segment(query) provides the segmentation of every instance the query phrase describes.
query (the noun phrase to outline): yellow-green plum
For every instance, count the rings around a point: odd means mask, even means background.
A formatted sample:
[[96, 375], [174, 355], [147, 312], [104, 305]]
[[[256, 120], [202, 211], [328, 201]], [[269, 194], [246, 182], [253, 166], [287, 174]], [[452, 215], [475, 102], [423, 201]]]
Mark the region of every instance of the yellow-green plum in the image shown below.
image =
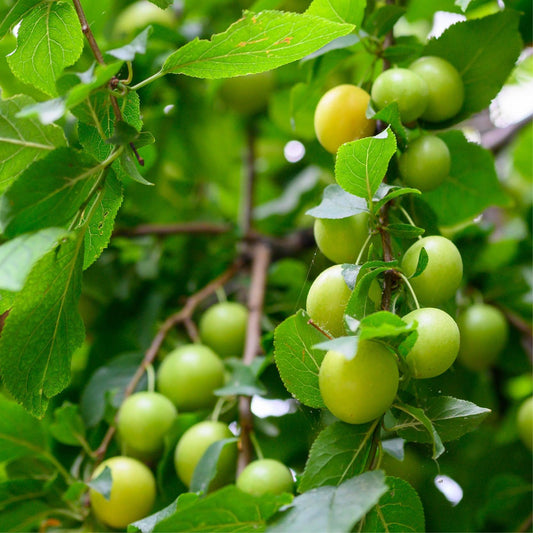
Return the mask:
[[417, 74], [426, 81], [429, 90], [427, 107], [421, 116], [421, 118], [429, 122], [440, 122], [452, 118], [459, 112], [463, 105], [464, 99], [464, 85], [461, 76], [452, 64], [442, 58], [434, 56], [426, 56], [418, 59], [409, 66], [409, 69]]
[[428, 85], [424, 79], [411, 70], [402, 68], [393, 68], [385, 71], [377, 77], [372, 87], [371, 94], [372, 99], [379, 110], [393, 102], [397, 103], [402, 122], [409, 123], [419, 118], [424, 112], [427, 106], [429, 92]]
[[375, 121], [366, 118], [366, 111], [371, 96], [358, 86], [347, 84], [342, 84], [331, 89], [322, 96], [315, 110], [314, 121], [315, 132], [320, 143], [326, 150], [334, 154], [342, 144], [373, 135], [375, 131]]
[[[204, 421], [190, 427], [181, 437], [176, 447], [174, 457], [174, 464], [178, 476], [186, 486], [190, 487], [195, 469], [198, 463], [211, 444], [221, 440], [232, 438], [233, 435], [226, 424], [216, 421]], [[234, 477], [237, 454], [237, 447], [235, 442], [224, 447], [219, 458], [217, 474], [211, 485], [212, 490], [232, 481]]]
[[395, 356], [383, 345], [377, 342], [369, 340], [360, 340], [355, 357], [349, 361], [341, 352], [331, 350], [327, 352], [322, 362], [319, 372], [319, 387], [324, 403], [334, 416], [345, 422], [353, 424], [362, 424], [380, 417], [392, 405], [397, 392], [399, 381], [399, 373]]
[[445, 142], [433, 135], [424, 135], [411, 142], [406, 151], [402, 153], [398, 160], [398, 166], [402, 179], [407, 186], [416, 188], [423, 192], [431, 191], [438, 187], [448, 176], [450, 172], [451, 162], [450, 152]]
[[294, 484], [292, 475], [289, 469], [281, 462], [273, 459], [259, 459], [248, 464], [237, 478], [236, 485], [241, 491], [257, 496], [261, 496], [265, 494], [273, 494], [292, 493]]
[[415, 273], [422, 247], [426, 250], [428, 257], [428, 262], [424, 272], [409, 281], [420, 303], [428, 307], [438, 306], [453, 296], [461, 283], [463, 271], [462, 259], [459, 251], [452, 241], [442, 236], [428, 236], [416, 241], [404, 254], [401, 265], [405, 273], [408, 277]]
[[158, 456], [163, 448], [165, 435], [169, 431], [178, 413], [172, 401], [160, 393], [144, 391], [133, 394], [126, 399], [121, 406], [118, 413], [117, 428], [124, 454], [132, 456], [142, 460], [149, 460]]
[[227, 106], [239, 113], [249, 115], [257, 113], [265, 108], [268, 102], [269, 97], [275, 85], [275, 79], [272, 71], [266, 71], [266, 72], [230, 78], [224, 80], [220, 88], [220, 96]]
[[533, 450], [533, 396], [531, 396], [522, 403], [518, 411], [517, 418], [517, 428], [521, 439], [526, 446], [531, 450]]
[[457, 356], [459, 350], [460, 340], [459, 329], [454, 319], [444, 311], [436, 308], [421, 308], [413, 311], [404, 316], [403, 320], [409, 323], [415, 320], [418, 324], [417, 330], [418, 334], [416, 342], [407, 355], [406, 362], [414, 378], [431, 378], [441, 374], [451, 367]]
[[115, 456], [103, 462], [96, 468], [92, 477], [94, 479], [102, 473], [106, 466], [111, 470], [112, 483], [110, 496], [109, 500], [93, 489], [89, 491], [91, 507], [96, 517], [103, 523], [113, 528], [124, 529], [127, 525], [148, 515], [154, 505], [156, 494], [156, 485], [154, 477], [150, 469], [139, 461], [131, 457]]
[[311, 286], [306, 301], [306, 310], [313, 322], [326, 331], [335, 337], [342, 336], [345, 331], [343, 318], [345, 309], [351, 294], [351, 290], [347, 285], [342, 274], [342, 265], [335, 265], [325, 270], [319, 274]]
[[199, 326], [199, 331], [202, 342], [214, 350], [220, 357], [235, 356], [240, 357], [243, 353], [246, 334], [248, 315], [248, 311], [245, 306], [237, 302], [220, 302], [209, 307], [203, 314], [200, 319]]
[[171, 400], [179, 411], [192, 411], [212, 407], [217, 399], [212, 392], [224, 384], [225, 374], [224, 365], [221, 360], [209, 347], [198, 344], [188, 344], [178, 348], [166, 356], [160, 366], [157, 377], [157, 385], [159, 392]]
[[366, 211], [341, 219], [326, 219], [316, 218], [314, 224], [314, 235], [317, 245], [322, 253], [330, 260], [335, 263], [355, 263], [356, 260], [369, 234], [369, 226], [368, 228], [369, 215]]
[[468, 307], [459, 313], [457, 320], [461, 337], [461, 344], [458, 359], [464, 366], [472, 370], [479, 371], [486, 369], [492, 366], [505, 346], [508, 335], [508, 326], [506, 318], [500, 310], [493, 306], [483, 303], [477, 303]]

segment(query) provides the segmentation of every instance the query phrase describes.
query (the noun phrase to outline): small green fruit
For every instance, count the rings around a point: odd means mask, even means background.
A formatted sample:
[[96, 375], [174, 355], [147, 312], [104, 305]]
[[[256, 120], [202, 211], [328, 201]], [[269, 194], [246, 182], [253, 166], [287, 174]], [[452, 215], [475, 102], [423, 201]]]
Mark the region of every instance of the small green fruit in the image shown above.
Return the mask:
[[270, 459], [260, 459], [252, 462], [246, 466], [237, 479], [236, 486], [244, 492], [257, 496], [261, 496], [265, 494], [274, 494], [291, 493], [293, 490], [293, 478], [289, 469], [282, 463], [276, 460]]

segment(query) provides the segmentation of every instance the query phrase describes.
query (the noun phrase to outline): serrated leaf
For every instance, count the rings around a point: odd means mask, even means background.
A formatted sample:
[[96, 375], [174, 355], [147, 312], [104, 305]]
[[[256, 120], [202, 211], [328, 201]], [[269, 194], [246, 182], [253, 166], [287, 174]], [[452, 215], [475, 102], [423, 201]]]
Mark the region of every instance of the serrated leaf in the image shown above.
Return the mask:
[[364, 15], [367, 2], [363, 0], [313, 0], [305, 13], [309, 15], [313, 15], [325, 18], [335, 22], [352, 24], [357, 27], [361, 25]]
[[75, 10], [71, 3], [62, 1], [56, 2], [44, 2], [33, 9], [24, 17], [18, 32], [16, 50], [7, 57], [9, 65], [14, 74], [22, 81], [36, 87], [51, 96], [57, 96], [57, 91], [55, 83], [65, 67], [72, 65], [78, 60], [83, 49], [83, 36], [78, 18]]
[[378, 504], [366, 515], [362, 523], [361, 532], [374, 533], [404, 533], [408, 531], [419, 532], [425, 532], [425, 520], [423, 506], [417, 493], [413, 487], [406, 481], [399, 478], [387, 476], [385, 480], [388, 486], [388, 490], [383, 495], [380, 499]]
[[57, 251], [53, 251], [44, 256], [32, 270], [22, 291], [18, 293], [11, 311], [5, 322], [0, 341], [0, 368], [5, 386], [17, 400], [33, 414], [40, 417], [44, 415], [50, 398], [62, 391], [70, 382], [70, 358], [75, 349], [84, 341], [84, 326], [78, 311], [78, 302], [81, 291], [81, 270], [83, 258], [83, 235], [79, 235], [75, 238], [62, 244]]
[[27, 15], [38, 4], [42, 2], [42, 0], [15, 0], [5, 14], [0, 23], [0, 38], [2, 38], [19, 20]]
[[197, 494], [183, 493], [173, 502], [159, 511], [147, 517], [132, 523], [127, 528], [127, 532], [132, 533], [138, 532], [145, 533], [151, 533], [159, 522], [172, 515], [176, 512], [179, 503], [181, 499], [192, 497], [193, 501], [197, 500], [199, 496]]
[[433, 451], [432, 456], [433, 460], [439, 458], [445, 450], [441, 439], [432, 422], [423, 409], [405, 404], [396, 404], [391, 407], [400, 410], [402, 414], [398, 420], [395, 429], [401, 437], [409, 441], [420, 442], [431, 442]]
[[87, 484], [90, 488], [99, 493], [107, 500], [109, 501], [111, 496], [112, 484], [112, 472], [110, 468], [106, 465], [100, 474], [95, 478], [87, 482]]
[[337, 153], [335, 168], [336, 180], [343, 189], [352, 194], [366, 199], [370, 203], [373, 197], [385, 175], [390, 160], [396, 151], [396, 141], [394, 135], [390, 127], [375, 137], [368, 137], [341, 145]]
[[50, 431], [55, 439], [64, 444], [75, 446], [79, 446], [85, 444], [85, 427], [79, 411], [79, 406], [66, 402], [59, 408], [54, 411], [54, 421], [50, 426]]
[[118, 59], [125, 61], [134, 61], [136, 54], [144, 54], [147, 48], [148, 38], [152, 31], [152, 26], [148, 26], [129, 43], [119, 48], [108, 50], [106, 53]]
[[29, 273], [37, 261], [39, 261], [44, 255], [57, 246], [61, 239], [67, 235], [66, 230], [59, 228], [47, 228], [35, 233], [24, 234], [0, 245], [0, 289], [16, 292], [21, 290]]
[[300, 59], [336, 38], [347, 34], [353, 30], [353, 26], [349, 24], [340, 24], [318, 17], [296, 13], [269, 11], [263, 11], [259, 13], [245, 12], [243, 17], [229, 27], [225, 32], [212, 36], [211, 40], [194, 40], [179, 49], [168, 57], [162, 68], [161, 73], [180, 73], [195, 77], [214, 79], [257, 73], [272, 69]]
[[429, 257], [427, 252], [425, 248], [423, 246], [420, 250], [420, 253], [418, 259], [417, 265], [415, 271], [411, 277], [408, 279], [412, 279], [417, 277], [423, 273], [427, 266], [429, 261]]
[[21, 406], [10, 400], [7, 400], [4, 396], [0, 396], [0, 410], [2, 414], [0, 417], [0, 462], [8, 462], [16, 459], [41, 453], [47, 451], [47, 437], [42, 422], [33, 417]]
[[449, 131], [439, 135], [449, 148], [451, 156], [451, 165], [450, 174], [440, 186], [433, 191], [423, 194], [424, 199], [436, 213], [441, 226], [451, 226], [472, 219], [490, 206], [502, 206], [507, 205], [509, 201], [502, 189], [495, 170], [493, 156], [489, 151], [476, 144], [468, 142], [460, 131]]
[[350, 360], [354, 358], [356, 354], [359, 341], [359, 336], [343, 336], [321, 342], [313, 346], [314, 349], [328, 351], [333, 350], [342, 353], [347, 360]]
[[41, 158], [56, 148], [64, 146], [66, 142], [62, 129], [54, 125], [44, 126], [35, 120], [21, 119], [17, 116], [21, 109], [35, 102], [27, 95], [19, 95], [9, 99], [0, 101], [0, 162], [0, 192], [6, 189], [16, 178], [21, 172], [33, 162]]
[[425, 229], [410, 224], [398, 223], [391, 223], [385, 228], [390, 234], [400, 238], [415, 238], [425, 233]]
[[[67, 224], [74, 216], [104, 172], [104, 167], [88, 155], [69, 148], [59, 148], [50, 153], [44, 158], [35, 162], [25, 170], [0, 199], [0, 227], [6, 236], [10, 237], [52, 226], [61, 226]], [[34, 186], [39, 182], [39, 187]]]
[[44, 125], [53, 125], [51, 124], [65, 115], [66, 109], [65, 97], [61, 96], [53, 99], [28, 105], [26, 106], [17, 114], [17, 118], [34, 118], [40, 121]]
[[387, 489], [383, 472], [379, 471], [373, 471], [364, 473], [348, 480], [336, 487], [326, 486], [311, 490], [295, 498], [290, 506], [276, 516], [274, 521], [267, 528], [267, 533], [285, 533], [289, 531], [312, 533], [349, 533], [357, 522], [376, 504]]
[[230, 438], [217, 441], [211, 444], [202, 456], [195, 469], [193, 475], [190, 488], [191, 492], [207, 492], [217, 473], [217, 467], [219, 459], [223, 451], [227, 446], [231, 446], [236, 449], [235, 443], [238, 442], [238, 438]]
[[119, 160], [121, 168], [124, 174], [134, 181], [144, 185], [153, 186], [154, 184], [145, 179], [140, 173], [135, 162], [132, 151], [130, 147], [126, 147], [122, 153]]
[[323, 197], [321, 203], [317, 206], [308, 210], [306, 214], [310, 215], [316, 218], [335, 219], [342, 219], [369, 210], [365, 199], [351, 194], [347, 192], [338, 185], [332, 184], [326, 187], [323, 192]]
[[[84, 270], [88, 268], [101, 254], [108, 244], [113, 231], [115, 218], [122, 203], [123, 197], [122, 187], [112, 170], [108, 170], [103, 188], [93, 199], [88, 205], [81, 220], [81, 225], [86, 225], [85, 242]], [[84, 217], [87, 215], [91, 217], [88, 220]]]
[[[392, 200], [401, 196], [409, 194], [413, 194], [420, 195], [421, 193], [418, 189], [403, 187], [392, 186], [384, 184], [382, 184], [378, 189], [374, 197], [374, 201], [373, 210], [375, 213], [384, 205]], [[383, 191], [379, 191], [382, 189], [382, 185], [385, 185], [387, 187], [383, 187]], [[385, 194], [381, 195], [380, 192], [385, 192]]]
[[308, 459], [298, 489], [300, 493], [325, 485], [338, 485], [346, 480], [364, 472], [368, 465], [372, 446], [372, 437], [376, 427], [376, 423], [360, 424], [356, 425], [336, 422], [322, 431], [311, 446]]
[[424, 49], [422, 55], [427, 56], [435, 55], [445, 59], [455, 66], [463, 80], [465, 91], [465, 101], [459, 114], [446, 123], [440, 123], [436, 126], [441, 128], [450, 124], [460, 122], [472, 114], [486, 108], [502, 87], [511, 72], [522, 49], [521, 37], [518, 30], [519, 14], [512, 10], [505, 10], [482, 18], [464, 21], [450, 26], [439, 38], [430, 40]]
[[377, 111], [371, 107], [367, 108], [366, 117], [375, 120], [380, 120], [390, 125], [392, 129], [404, 145], [407, 143], [407, 133], [402, 123], [397, 102], [392, 102], [380, 110]]
[[359, 320], [376, 311], [377, 304], [369, 297], [369, 294], [372, 283], [376, 280], [379, 275], [391, 268], [390, 266], [383, 266], [372, 269], [368, 272], [362, 272], [349, 299], [346, 307], [345, 314]]
[[406, 323], [397, 315], [388, 311], [378, 311], [362, 319], [360, 323], [360, 336], [361, 340], [366, 339], [375, 339], [396, 338], [400, 337], [403, 338], [416, 330], [416, 325], [413, 323]]
[[288, 318], [277, 327], [274, 334], [275, 360], [282, 379], [288, 391], [296, 397], [299, 401], [308, 406], [316, 408], [323, 408], [324, 404], [320, 394], [318, 382], [318, 373], [325, 353], [313, 347], [328, 338], [308, 323], [309, 317], [302, 309], [294, 315]]
[[267, 495], [256, 497], [242, 492], [234, 486], [228, 486], [188, 505], [183, 509], [178, 508], [174, 514], [158, 523], [154, 528], [154, 532], [194, 531], [208, 533], [230, 533], [238, 531], [255, 531], [259, 532], [263, 531], [267, 520], [282, 506], [290, 503], [292, 496], [287, 494], [277, 495]]

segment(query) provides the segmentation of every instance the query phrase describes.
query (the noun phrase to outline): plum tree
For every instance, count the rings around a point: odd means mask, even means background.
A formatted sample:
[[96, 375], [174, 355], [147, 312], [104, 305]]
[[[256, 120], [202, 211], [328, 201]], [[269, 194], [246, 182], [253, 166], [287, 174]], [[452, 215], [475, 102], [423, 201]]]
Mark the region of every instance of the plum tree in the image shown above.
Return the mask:
[[426, 56], [418, 59], [409, 66], [409, 69], [417, 74], [426, 81], [429, 90], [427, 107], [420, 117], [429, 122], [440, 122], [454, 117], [461, 110], [464, 100], [464, 85], [461, 76], [452, 64], [442, 58], [434, 56]]
[[416, 378], [431, 378], [439, 375], [446, 371], [453, 363], [457, 356], [460, 342], [459, 329], [453, 318], [445, 312], [436, 308], [421, 308], [413, 311], [404, 316], [403, 320], [407, 322], [416, 321], [418, 325], [417, 330], [418, 336], [414, 345], [407, 355], [406, 361], [412, 374]]
[[407, 186], [414, 187], [424, 192], [433, 190], [441, 184], [449, 174], [451, 165], [451, 159], [449, 150], [445, 142], [433, 135], [424, 135], [411, 142], [406, 151], [401, 154], [398, 160], [398, 166], [402, 179]]
[[212, 407], [216, 400], [213, 391], [224, 384], [224, 365], [221, 360], [209, 347], [198, 344], [187, 344], [176, 349], [165, 357], [159, 369], [157, 377], [157, 386], [159, 391], [173, 402], [178, 410], [190, 411]]
[[[194, 425], [187, 430], [179, 440], [174, 452], [174, 464], [178, 476], [186, 486], [190, 487], [195, 469], [198, 463], [211, 444], [221, 440], [232, 438], [233, 435], [226, 424], [216, 421], [205, 421]], [[233, 443], [224, 447], [220, 455], [217, 467], [217, 474], [211, 485], [211, 488], [219, 487], [231, 481], [234, 476], [237, 451], [237, 445]]]
[[368, 228], [369, 215], [366, 211], [345, 218], [337, 219], [324, 219], [316, 218], [314, 224], [314, 235], [317, 245], [322, 253], [329, 259], [336, 263], [355, 263], [356, 260], [369, 234], [369, 226]]
[[244, 492], [257, 496], [261, 496], [265, 494], [280, 494], [293, 491], [293, 478], [289, 469], [282, 462], [272, 459], [259, 459], [248, 464], [243, 470], [236, 480], [236, 486]]
[[133, 394], [126, 399], [120, 408], [118, 414], [117, 428], [124, 454], [133, 456], [143, 460], [148, 460], [158, 456], [163, 449], [164, 437], [170, 428], [176, 417], [177, 411], [172, 401], [161, 393], [144, 391]]
[[413, 275], [416, 271], [422, 247], [427, 251], [428, 261], [426, 267], [421, 274], [411, 279], [410, 282], [420, 303], [425, 306], [438, 306], [453, 296], [461, 283], [463, 271], [462, 258], [457, 248], [451, 240], [441, 236], [429, 236], [418, 240], [406, 251], [402, 259], [401, 266], [408, 277]]
[[233, 356], [241, 357], [244, 347], [248, 316], [248, 311], [245, 306], [237, 302], [220, 302], [208, 308], [203, 314], [200, 319], [199, 326], [199, 331], [202, 342], [214, 350], [220, 357]]
[[402, 122], [409, 123], [419, 118], [424, 112], [428, 103], [429, 90], [426, 81], [412, 70], [401, 68], [393, 68], [385, 71], [378, 76], [374, 82], [371, 92], [371, 96], [373, 101], [380, 110], [392, 102], [397, 102]]
[[116, 456], [110, 458], [103, 462], [95, 469], [92, 478], [97, 478], [107, 466], [111, 471], [112, 482], [110, 496], [107, 500], [104, 495], [91, 488], [89, 492], [91, 507], [97, 518], [103, 523], [110, 527], [124, 529], [127, 525], [148, 515], [154, 505], [156, 494], [156, 486], [155, 479], [150, 469], [139, 461], [130, 457]]
[[375, 341], [359, 340], [356, 356], [349, 361], [341, 352], [331, 350], [326, 353], [319, 370], [319, 386], [321, 395], [325, 405], [336, 417], [345, 422], [353, 424], [361, 424], [372, 420], [384, 414], [393, 402], [397, 392], [399, 381], [399, 373], [395, 356], [383, 345]]
[[342, 273], [342, 265], [334, 265], [321, 272], [312, 284], [307, 296], [306, 305], [307, 312], [313, 321], [319, 326], [334, 336], [339, 336], [343, 335], [345, 329], [343, 319], [345, 308], [351, 294], [351, 289], [347, 286]]
[[490, 367], [495, 361], [507, 342], [508, 332], [507, 320], [501, 311], [493, 306], [483, 303], [475, 303], [459, 313], [457, 321], [461, 337], [461, 345], [459, 351], [458, 360], [469, 369], [479, 371]]
[[315, 132], [320, 143], [325, 149], [332, 153], [336, 153], [339, 147], [345, 143], [373, 135], [376, 122], [366, 117], [366, 110], [371, 96], [362, 89], [354, 85], [342, 84], [331, 89], [322, 96], [315, 110], [314, 121]]

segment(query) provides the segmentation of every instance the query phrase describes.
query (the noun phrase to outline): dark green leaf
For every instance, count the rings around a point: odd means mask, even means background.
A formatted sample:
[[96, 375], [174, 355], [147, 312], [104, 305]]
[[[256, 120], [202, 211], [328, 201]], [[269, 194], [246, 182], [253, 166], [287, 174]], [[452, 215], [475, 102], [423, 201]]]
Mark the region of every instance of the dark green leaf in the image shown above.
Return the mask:
[[35, 416], [44, 416], [49, 399], [63, 390], [70, 382], [70, 361], [72, 353], [84, 340], [84, 326], [78, 311], [78, 302], [81, 290], [81, 270], [83, 259], [83, 233], [62, 244], [57, 251], [50, 252], [39, 261], [30, 274], [22, 291], [18, 293], [11, 311], [5, 322], [0, 342], [0, 367], [6, 388]]
[[0, 511], [3, 513], [9, 513], [9, 506], [17, 506], [26, 501], [34, 501], [46, 495], [46, 489], [43, 480], [26, 478], [21, 478], [17, 479], [11, 479], [0, 481]]
[[324, 406], [319, 390], [318, 379], [319, 368], [325, 353], [313, 347], [320, 342], [326, 340], [326, 336], [321, 333], [308, 323], [309, 317], [304, 311], [300, 311], [287, 319], [276, 328], [274, 340], [276, 363], [282, 379], [288, 391], [296, 397], [302, 403], [311, 407], [320, 408]]
[[67, 402], [54, 411], [54, 421], [50, 426], [50, 431], [56, 440], [64, 444], [75, 446], [79, 446], [85, 444], [85, 427], [82, 419], [80, 415], [78, 406]]
[[314, 489], [296, 497], [289, 507], [277, 515], [272, 523], [267, 529], [267, 533], [305, 532], [310, 533], [348, 533], [379, 500], [387, 489], [382, 471], [371, 471], [349, 479], [336, 487], [325, 486]]
[[394, 5], [387, 5], [380, 7], [374, 11], [365, 23], [365, 29], [370, 33], [372, 33], [378, 36], [382, 36], [391, 31], [396, 22], [405, 12], [405, 8]]
[[390, 234], [400, 238], [415, 238], [425, 233], [424, 229], [410, 224], [396, 223], [391, 223], [385, 228]]
[[[61, 226], [68, 223], [74, 216], [104, 172], [104, 167], [88, 155], [69, 148], [59, 148], [33, 164], [25, 170], [0, 199], [0, 227], [6, 236], [14, 236], [52, 226]], [[34, 186], [37, 181], [40, 187]]]
[[15, 75], [25, 82], [38, 88], [47, 94], [57, 96], [55, 81], [61, 74], [64, 68], [73, 64], [78, 60], [83, 49], [83, 36], [76, 12], [72, 4], [64, 1], [42, 3], [30, 11], [24, 18], [20, 26], [17, 37], [17, 48], [7, 59], [10, 67]]
[[371, 287], [379, 275], [388, 270], [392, 267], [381, 266], [373, 269], [368, 272], [362, 271], [362, 272], [346, 306], [345, 314], [358, 320], [362, 319], [366, 316], [376, 311], [377, 305], [370, 296]]
[[364, 472], [368, 466], [372, 445], [372, 439], [377, 423], [357, 425], [336, 422], [321, 432], [311, 447], [306, 465], [298, 488], [300, 493], [325, 485], [338, 485], [346, 480]]
[[34, 233], [27, 233], [6, 242], [0, 246], [0, 289], [16, 292], [22, 289], [28, 275], [35, 264], [38, 261], [47, 253], [58, 245], [58, 244], [67, 234], [66, 230], [59, 228], [47, 228]]
[[158, 523], [154, 529], [155, 532], [191, 531], [209, 533], [222, 533], [263, 531], [266, 521], [282, 506], [290, 503], [292, 498], [289, 494], [275, 495], [265, 495], [261, 497], [255, 497], [242, 492], [234, 486], [228, 486], [188, 505], [183, 509], [177, 508], [176, 513]]
[[66, 144], [65, 138], [62, 129], [54, 125], [44, 126], [36, 120], [16, 118], [21, 109], [35, 102], [29, 96], [19, 95], [9, 99], [0, 101], [0, 162], [0, 192], [6, 189], [24, 169], [53, 150]]
[[253, 370], [250, 366], [245, 364], [239, 360], [236, 359], [232, 360], [226, 360], [226, 364], [232, 368], [231, 376], [224, 386], [214, 391], [215, 396], [225, 396], [240, 395], [249, 396], [266, 394], [266, 390], [258, 380]]
[[365, 517], [360, 531], [371, 533], [404, 533], [408, 531], [419, 532], [425, 532], [425, 520], [423, 507], [419, 497], [414, 488], [406, 481], [399, 478], [386, 476], [386, 482], [389, 488], [381, 498], [379, 502]]
[[134, 141], [138, 137], [138, 132], [136, 128], [121, 120], [115, 123], [115, 127], [112, 136], [105, 141], [110, 144], [121, 145], [126, 145]]
[[335, 219], [345, 218], [368, 210], [367, 203], [365, 199], [351, 194], [347, 192], [338, 185], [334, 184], [327, 186], [324, 190], [321, 203], [317, 206], [307, 211], [306, 214], [310, 215], [316, 218]]
[[145, 179], [140, 173], [138, 169], [137, 164], [134, 159], [133, 153], [131, 148], [127, 147], [121, 154], [120, 159], [121, 168], [126, 175], [131, 179], [135, 181], [144, 185], [148, 185], [153, 186], [154, 184]]
[[354, 27], [349, 24], [340, 24], [318, 17], [294, 13], [285, 13], [273, 11], [263, 11], [259, 13], [245, 12], [244, 16], [229, 27], [226, 32], [214, 35], [210, 40], [195, 40], [182, 47], [168, 57], [162, 68], [163, 73], [181, 73], [191, 76], [211, 79], [231, 77], [263, 72], [300, 59], [336, 38], [349, 33]]
[[449, 177], [434, 191], [422, 194], [424, 199], [436, 213], [440, 224], [444, 226], [451, 226], [472, 219], [488, 207], [495, 205], [503, 206], [509, 202], [500, 185], [494, 166], [493, 156], [489, 151], [476, 144], [468, 142], [460, 131], [449, 131], [438, 135], [446, 142], [451, 154], [451, 168]]
[[386, 48], [383, 53], [383, 57], [388, 60], [391, 64], [403, 66], [406, 66], [419, 57], [422, 53], [423, 45], [417, 37], [411, 35], [409, 36], [402, 36], [395, 39], [395, 43], [393, 45]]
[[410, 278], [411, 279], [415, 278], [421, 274], [426, 268], [429, 260], [427, 251], [423, 246], [420, 250], [420, 251], [418, 259], [417, 266], [414, 273], [413, 274]]
[[103, 495], [106, 500], [110, 500], [112, 487], [112, 472], [109, 466], [105, 466], [102, 472], [95, 478], [89, 481], [87, 484], [90, 488], [99, 493]]
[[399, 110], [397, 102], [392, 102], [382, 109], [376, 112], [371, 106], [367, 110], [366, 117], [375, 120], [380, 120], [390, 125], [392, 129], [398, 137], [404, 146], [407, 141], [407, 133], [401, 121]]
[[335, 168], [335, 173], [337, 181], [342, 188], [352, 194], [366, 199], [370, 203], [373, 197], [385, 175], [390, 160], [396, 151], [396, 141], [392, 130], [388, 127], [385, 131], [374, 137], [370, 137], [343, 144], [338, 150]]
[[25, 501], [11, 509], [0, 513], [0, 530], [6, 532], [35, 531], [42, 522], [49, 516], [51, 509], [48, 505], [41, 500], [35, 500], [31, 501]]
[[313, 0], [305, 14], [322, 17], [336, 22], [353, 24], [357, 27], [361, 25], [363, 19], [366, 6], [366, 0]]

